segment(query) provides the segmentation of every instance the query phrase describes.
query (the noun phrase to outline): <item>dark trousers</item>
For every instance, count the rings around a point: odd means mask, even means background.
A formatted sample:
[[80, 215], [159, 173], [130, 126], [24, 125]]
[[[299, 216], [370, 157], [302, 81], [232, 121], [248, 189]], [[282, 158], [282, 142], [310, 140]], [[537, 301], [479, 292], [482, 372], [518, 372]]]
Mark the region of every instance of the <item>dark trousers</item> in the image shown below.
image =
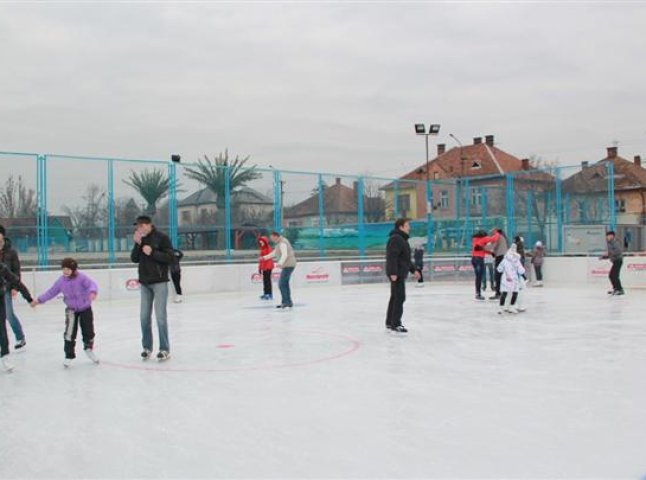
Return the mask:
[[178, 272], [171, 272], [171, 278], [177, 295], [182, 295], [181, 282], [181, 271], [176, 271]]
[[291, 291], [289, 282], [292, 275], [294, 271], [295, 267], [284, 267], [281, 272], [279, 283], [279, 287], [281, 294], [281, 306], [293, 307], [293, 303], [291, 295]]
[[405, 279], [399, 278], [395, 282], [391, 281], [391, 294], [387, 312], [386, 327], [393, 328], [400, 326], [403, 313], [403, 306], [406, 299], [405, 283]]
[[534, 268], [536, 276], [536, 281], [541, 281], [543, 280], [542, 269], [542, 265], [534, 265]]
[[471, 261], [475, 274], [475, 286], [476, 294], [479, 295], [481, 294], [482, 285], [485, 272], [484, 258], [480, 257], [473, 256]]
[[[509, 292], [502, 292], [499, 305], [504, 307], [508, 293]], [[511, 305], [515, 305], [516, 302], [518, 297], [518, 292], [513, 292], [511, 298]]]
[[491, 288], [492, 291], [495, 290], [496, 282], [495, 284], [494, 264], [492, 263], [486, 263], [485, 261], [485, 271], [483, 277], [482, 285], [486, 290], [487, 280], [487, 276], [489, 279], [489, 281]]
[[264, 295], [273, 295], [272, 278], [271, 279], [272, 274], [272, 270], [264, 270], [262, 271], [263, 281], [263, 289]]
[[498, 272], [498, 267], [504, 258], [504, 256], [498, 256], [496, 257], [495, 258], [495, 291], [497, 296], [500, 296], [501, 292], [500, 291], [500, 286], [501, 282], [502, 274], [501, 272]]
[[424, 283], [423, 272], [423, 265], [416, 265], [416, 267], [415, 267], [420, 276], [417, 282], [421, 284]]
[[[3, 300], [0, 304], [0, 357], [2, 357], [9, 354], [9, 342], [7, 330], [6, 319], [6, 308], [5, 303]], [[4, 292], [3, 295], [4, 298]]]
[[83, 311], [77, 312], [68, 308], [65, 310], [66, 322], [64, 336], [64, 344], [65, 358], [72, 359], [76, 358], [75, 351], [76, 338], [79, 326], [80, 325], [84, 347], [84, 351], [93, 349], [95, 334], [93, 322], [93, 313], [91, 307]]
[[612, 261], [612, 266], [609, 274], [609, 278], [614, 291], [619, 291], [623, 290], [622, 285], [620, 279], [620, 272], [623, 262], [623, 260]]

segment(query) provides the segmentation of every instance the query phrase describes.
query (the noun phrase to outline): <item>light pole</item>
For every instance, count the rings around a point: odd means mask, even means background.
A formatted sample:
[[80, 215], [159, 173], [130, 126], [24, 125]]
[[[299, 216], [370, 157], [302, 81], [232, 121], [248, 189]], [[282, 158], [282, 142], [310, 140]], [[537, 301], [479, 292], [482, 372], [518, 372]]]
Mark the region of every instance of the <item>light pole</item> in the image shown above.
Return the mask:
[[[427, 185], [427, 189], [430, 190], [429, 148], [429, 136], [438, 136], [440, 129], [440, 124], [430, 124], [427, 132], [424, 124], [414, 124], [416, 135], [421, 135], [425, 136], [426, 158], [426, 169]], [[427, 195], [427, 214], [430, 215], [432, 210], [430, 195]]]

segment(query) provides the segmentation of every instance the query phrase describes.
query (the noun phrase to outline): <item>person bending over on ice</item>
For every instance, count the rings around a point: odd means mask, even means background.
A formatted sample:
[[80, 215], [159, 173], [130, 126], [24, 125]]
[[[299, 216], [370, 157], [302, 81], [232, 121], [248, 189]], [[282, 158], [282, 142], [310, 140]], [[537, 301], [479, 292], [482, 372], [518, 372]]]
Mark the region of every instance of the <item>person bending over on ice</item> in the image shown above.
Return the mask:
[[[522, 280], [525, 270], [520, 261], [520, 257], [516, 250], [516, 244], [512, 245], [500, 263], [497, 269], [500, 274], [500, 286], [501, 294], [498, 313], [501, 314], [505, 311], [511, 313], [518, 313], [516, 306], [520, 284]], [[506, 305], [509, 293], [511, 293], [511, 305]]]
[[297, 263], [295, 254], [291, 244], [284, 236], [275, 231], [271, 233], [270, 237], [275, 246], [275, 250], [267, 255], [260, 257], [261, 260], [277, 259], [277, 265], [282, 269], [279, 281], [279, 287], [282, 299], [281, 304], [275, 308], [285, 310], [293, 308], [293, 303], [291, 295], [291, 291], [289, 282]]
[[[4, 300], [5, 292], [13, 289], [19, 291], [25, 300], [30, 304], [33, 300], [29, 291], [25, 285], [20, 280], [4, 263], [0, 263], [0, 299]], [[5, 302], [0, 300], [0, 363], [5, 371], [10, 372], [14, 369], [7, 357], [9, 354], [9, 342], [6, 324], [6, 315]]]
[[63, 301], [66, 305], [65, 314], [64, 349], [65, 354], [64, 367], [68, 368], [76, 357], [75, 352], [76, 337], [80, 325], [85, 353], [92, 362], [98, 365], [99, 361], [93, 351], [95, 336], [93, 313], [91, 305], [96, 298], [98, 290], [97, 284], [91, 278], [79, 271], [77, 262], [72, 258], [66, 258], [61, 261], [62, 275], [48, 290], [31, 303], [32, 307], [45, 303], [61, 293], [63, 294]]
[[410, 272], [418, 279], [420, 274], [411, 261], [411, 250], [408, 242], [410, 230], [410, 220], [406, 218], [400, 218], [395, 222], [394, 229], [390, 234], [386, 250], [386, 273], [390, 282], [391, 290], [391, 294], [387, 312], [386, 323], [386, 328], [398, 333], [406, 333], [408, 330], [402, 325], [401, 321], [403, 314], [403, 305], [406, 299], [405, 284], [407, 278]]

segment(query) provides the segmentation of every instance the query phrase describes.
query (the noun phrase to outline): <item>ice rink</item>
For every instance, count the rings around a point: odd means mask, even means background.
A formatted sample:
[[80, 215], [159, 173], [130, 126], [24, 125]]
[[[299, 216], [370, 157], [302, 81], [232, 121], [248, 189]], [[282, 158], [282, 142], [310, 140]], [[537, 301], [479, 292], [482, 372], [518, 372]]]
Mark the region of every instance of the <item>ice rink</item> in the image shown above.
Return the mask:
[[168, 305], [173, 358], [166, 363], [142, 362], [137, 301], [95, 303], [98, 366], [91, 364], [77, 345], [78, 357], [71, 369], [62, 368], [63, 304], [58, 300], [32, 311], [19, 299], [16, 307], [27, 334], [27, 351], [10, 355], [16, 371], [0, 375], [1, 403], [0, 478], [240, 478], [475, 477], [500, 478], [643, 478], [646, 474], [646, 291], [633, 290], [623, 297], [608, 298], [605, 288], [566, 289], [560, 288], [529, 289], [526, 294], [528, 313], [500, 317], [493, 302], [475, 302], [471, 284], [436, 284], [418, 290], [409, 285], [404, 322], [411, 332], [403, 337], [384, 331], [384, 313], [388, 298], [387, 285], [303, 289], [294, 291], [295, 310], [283, 313], [257, 299], [257, 290], [244, 295], [186, 295], [184, 304]]

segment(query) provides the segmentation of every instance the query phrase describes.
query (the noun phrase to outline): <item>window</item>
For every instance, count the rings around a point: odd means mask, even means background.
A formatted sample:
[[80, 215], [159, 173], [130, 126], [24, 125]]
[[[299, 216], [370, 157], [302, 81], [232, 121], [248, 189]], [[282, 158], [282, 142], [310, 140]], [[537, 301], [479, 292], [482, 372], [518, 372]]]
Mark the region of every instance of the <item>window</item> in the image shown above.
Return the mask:
[[440, 192], [440, 208], [443, 209], [448, 209], [449, 207], [449, 195], [448, 191], [445, 190]]
[[471, 205], [474, 206], [480, 206], [482, 202], [482, 192], [480, 188], [472, 188], [471, 191]]
[[435, 180], [439, 179], [439, 172], [433, 172], [433, 177]]
[[182, 210], [181, 216], [182, 224], [190, 224], [191, 222], [191, 212], [187, 210], [183, 211]]
[[398, 199], [398, 208], [401, 213], [402, 211], [402, 215], [405, 216], [407, 211], [408, 213], [410, 210], [410, 197], [410, 194], [400, 195]]
[[615, 211], [625, 213], [626, 211], [626, 206], [625, 199], [615, 199]]

